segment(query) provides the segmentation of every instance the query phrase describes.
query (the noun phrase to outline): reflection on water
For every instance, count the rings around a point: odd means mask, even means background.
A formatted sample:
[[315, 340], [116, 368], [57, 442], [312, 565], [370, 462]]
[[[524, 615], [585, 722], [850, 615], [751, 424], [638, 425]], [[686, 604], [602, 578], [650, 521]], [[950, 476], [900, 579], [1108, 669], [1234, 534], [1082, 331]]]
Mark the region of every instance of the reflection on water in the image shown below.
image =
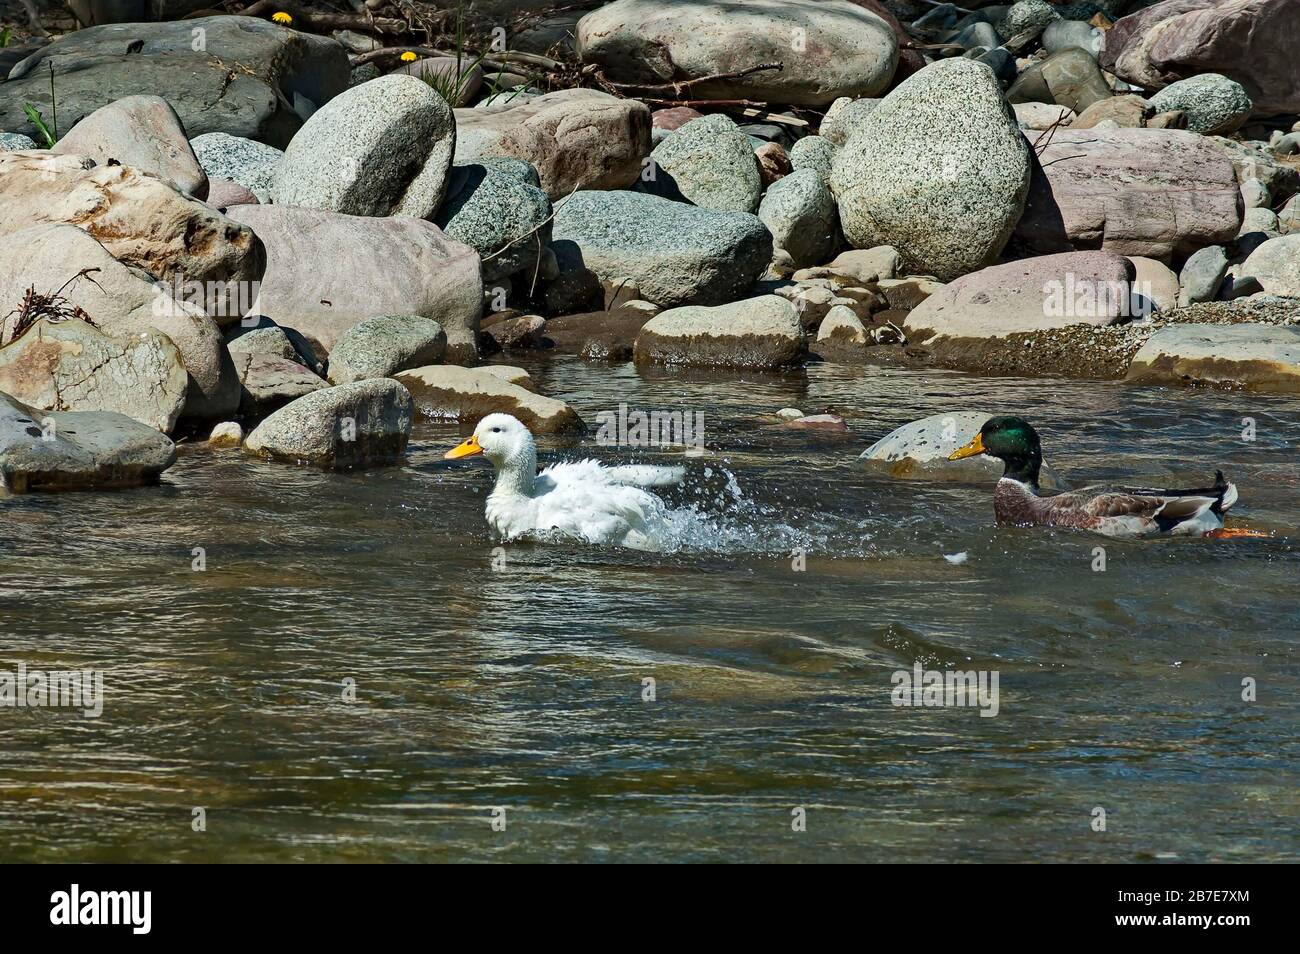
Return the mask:
[[[975, 379], [959, 375], [821, 366], [785, 376], [674, 374], [556, 360], [534, 367], [541, 391], [573, 400], [587, 420], [619, 404], [705, 411], [708, 454], [685, 460], [693, 478], [668, 496], [685, 528], [672, 552], [656, 554], [565, 545], [509, 544], [495, 554], [481, 514], [491, 475], [482, 462], [442, 462], [456, 427], [420, 426], [406, 467], [335, 476], [186, 447], [159, 489], [10, 499], [0, 505], [0, 667], [103, 668], [107, 701], [99, 720], [53, 709], [0, 709], [0, 856], [5, 860], [1268, 860], [1300, 857], [1297, 667], [1300, 400], [1229, 393], [1139, 390], [1111, 384]], [[889, 482], [854, 466], [859, 450], [905, 420], [960, 407], [1024, 412], [1043, 432], [1047, 460], [1073, 480], [1201, 480], [1221, 465], [1241, 489], [1238, 523], [1278, 531], [1271, 540], [1126, 542], [992, 527], [990, 488]], [[926, 667], [999, 670], [1001, 710], [893, 708], [890, 675], [919, 661]], [[784, 406], [845, 414], [851, 436], [773, 428], [770, 412]], [[579, 447], [543, 443], [542, 458], [668, 459], [587, 442]], [[793, 807], [807, 809], [807, 832], [791, 831]], [[1258, 701], [1242, 702], [1242, 678], [1257, 680]], [[1093, 573], [1094, 546], [1105, 543], [1108, 569]], [[1096, 806], [1107, 809], [1107, 832], [1089, 829]], [[1257, 441], [1241, 441], [1242, 418], [1254, 418]], [[492, 808], [506, 808], [506, 831], [491, 829]], [[207, 832], [192, 831], [193, 808], [206, 810]], [[207, 570], [193, 571], [194, 548], [203, 547]]]

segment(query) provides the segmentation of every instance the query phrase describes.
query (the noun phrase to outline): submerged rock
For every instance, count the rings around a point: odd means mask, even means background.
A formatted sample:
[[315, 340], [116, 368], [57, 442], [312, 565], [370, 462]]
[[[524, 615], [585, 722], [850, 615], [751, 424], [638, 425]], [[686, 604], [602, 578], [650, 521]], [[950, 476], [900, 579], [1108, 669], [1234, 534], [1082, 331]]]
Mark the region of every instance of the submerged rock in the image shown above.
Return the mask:
[[581, 432], [586, 428], [576, 411], [564, 402], [543, 396], [510, 381], [505, 373], [489, 368], [463, 368], [443, 365], [420, 368], [398, 373], [395, 378], [410, 390], [419, 413], [426, 418], [455, 420], [470, 426], [488, 414], [498, 412], [514, 415], [534, 433]]
[[161, 473], [175, 462], [175, 447], [171, 439], [154, 428], [119, 413], [107, 411], [41, 411], [29, 407], [6, 394], [0, 393], [0, 492], [21, 493], [35, 491], [121, 488], [156, 483]]
[[355, 382], [319, 390], [291, 402], [265, 419], [247, 437], [244, 448], [250, 453], [296, 463], [312, 464], [334, 469], [361, 468], [398, 462], [404, 455], [412, 427], [412, 398], [404, 386], [392, 380], [378, 379]]
[[[999, 480], [1005, 467], [1001, 461], [984, 455], [949, 462], [948, 456], [973, 438], [994, 414], [982, 411], [954, 411], [934, 415], [902, 425], [872, 445], [860, 455], [859, 460], [869, 470], [895, 478], [984, 483]], [[1039, 477], [1041, 486], [1059, 490], [1063, 481], [1045, 464]]]
[[689, 365], [694, 366], [744, 369], [777, 369], [801, 364], [807, 353], [807, 342], [796, 308], [788, 301], [775, 294], [714, 307], [692, 306], [665, 310], [643, 325], [635, 340], [634, 361], [639, 364]]

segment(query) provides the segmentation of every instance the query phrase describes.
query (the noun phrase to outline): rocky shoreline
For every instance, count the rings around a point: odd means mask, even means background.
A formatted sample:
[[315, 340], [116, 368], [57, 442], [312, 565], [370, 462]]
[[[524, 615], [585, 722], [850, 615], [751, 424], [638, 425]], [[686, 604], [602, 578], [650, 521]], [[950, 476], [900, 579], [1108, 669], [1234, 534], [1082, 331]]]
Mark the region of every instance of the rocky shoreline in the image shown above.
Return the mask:
[[974, 4], [974, 8], [907, 0], [551, 3], [486, 0], [457, 11], [416, 3], [418, 25], [389, 0], [368, 0], [362, 13], [259, 3], [229, 14], [181, 4], [161, 19], [148, 5], [80, 0], [61, 14], [36, 5], [37, 21], [8, 22], [0, 64], [0, 481], [10, 492], [151, 482], [175, 459], [171, 438], [183, 433], [275, 460], [346, 469], [400, 460], [417, 416], [473, 423], [491, 410], [513, 413], [536, 432], [580, 433], [586, 425], [560, 395], [541, 395], [511, 357], [534, 351], [579, 354], [584, 360], [739, 370], [783, 370], [812, 361], [947, 368], [987, 375], [1052, 376], [1300, 393], [1300, 0]]

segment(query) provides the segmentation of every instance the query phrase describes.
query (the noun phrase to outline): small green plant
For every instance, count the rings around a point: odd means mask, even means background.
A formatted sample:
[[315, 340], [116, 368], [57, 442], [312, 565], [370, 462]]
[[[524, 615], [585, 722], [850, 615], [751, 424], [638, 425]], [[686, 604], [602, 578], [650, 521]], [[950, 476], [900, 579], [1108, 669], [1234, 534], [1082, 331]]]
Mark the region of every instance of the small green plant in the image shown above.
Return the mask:
[[31, 102], [26, 102], [23, 107], [28, 119], [36, 129], [38, 134], [43, 142], [43, 148], [53, 148], [57, 139], [46, 124], [40, 111]]
[[53, 148], [58, 138], [57, 113], [57, 104], [54, 77], [53, 63], [49, 62], [52, 119], [50, 125], [46, 124], [42, 115], [35, 105], [29, 102], [24, 103], [24, 112], [44, 142], [44, 148]]
[[486, 53], [479, 53], [466, 64], [466, 57], [471, 53], [466, 49], [467, 40], [463, 8], [458, 6], [457, 10], [455, 42], [455, 70], [426, 72], [422, 70], [418, 75], [453, 108], [459, 105], [471, 78], [486, 57]]
[[12, 27], [7, 26], [0, 30], [0, 49], [8, 47], [12, 39]]

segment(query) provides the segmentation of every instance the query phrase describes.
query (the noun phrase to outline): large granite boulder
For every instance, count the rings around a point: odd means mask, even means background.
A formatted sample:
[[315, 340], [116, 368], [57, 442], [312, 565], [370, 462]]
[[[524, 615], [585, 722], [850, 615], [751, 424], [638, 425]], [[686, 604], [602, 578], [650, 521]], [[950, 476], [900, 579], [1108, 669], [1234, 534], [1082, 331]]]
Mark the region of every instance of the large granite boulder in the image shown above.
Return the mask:
[[1165, 327], [1154, 333], [1133, 357], [1126, 379], [1140, 383], [1193, 384], [1235, 387], [1278, 392], [1300, 392], [1300, 327], [1253, 324], [1179, 324]]
[[537, 173], [530, 165], [520, 160], [497, 157], [452, 167], [446, 197], [433, 221], [451, 238], [475, 249], [481, 256], [484, 282], [491, 282], [535, 267], [539, 256], [550, 240], [551, 202], [539, 186]]
[[694, 99], [747, 99], [779, 104], [826, 106], [840, 96], [875, 96], [888, 86], [898, 64], [898, 42], [890, 25], [880, 17], [847, 0], [786, 0], [778, 4], [756, 0], [709, 2], [702, 0], [617, 0], [584, 16], [578, 25], [577, 46], [584, 63], [598, 65], [609, 79], [626, 83], [659, 84], [710, 77], [779, 62], [784, 68], [698, 83], [690, 88]]
[[830, 184], [839, 206], [840, 221], [847, 242], [859, 249], [891, 244], [903, 255], [909, 271], [948, 280], [989, 264], [1000, 254], [1023, 210], [1030, 177], [1029, 148], [990, 68], [972, 60], [957, 58], [935, 62], [903, 82], [868, 116], [856, 135], [835, 155]]
[[807, 341], [796, 308], [787, 300], [774, 294], [714, 307], [690, 306], [666, 310], [655, 316], [640, 329], [634, 345], [634, 361], [638, 364], [678, 365], [725, 368], [771, 370], [800, 365], [807, 354]]
[[491, 156], [513, 157], [531, 163], [539, 174], [541, 187], [553, 202], [579, 189], [594, 190], [629, 188], [643, 171], [643, 161], [650, 151], [651, 110], [642, 103], [590, 89], [569, 89], [491, 107], [455, 110], [457, 131], [455, 162], [463, 165]]
[[357, 469], [398, 462], [404, 457], [413, 422], [413, 405], [410, 393], [400, 384], [388, 378], [354, 382], [317, 390], [287, 404], [261, 422], [247, 437], [243, 446], [248, 453], [293, 463], [308, 464], [334, 469]]
[[588, 267], [608, 284], [627, 282], [639, 289], [642, 297], [666, 308], [689, 303], [715, 305], [732, 300], [752, 286], [769, 264], [772, 254], [772, 235], [757, 217], [746, 213], [717, 212], [635, 192], [596, 192], [584, 191], [559, 204], [553, 228], [553, 248], [564, 272]]
[[23, 493], [35, 491], [121, 488], [156, 483], [161, 473], [175, 462], [175, 447], [171, 439], [154, 428], [112, 411], [43, 411], [32, 408], [6, 394], [0, 392], [0, 493]]
[[[158, 330], [170, 339], [180, 353], [190, 377], [183, 416], [209, 418], [232, 413], [239, 403], [239, 385], [217, 323], [198, 306], [172, 297], [169, 286], [156, 283], [114, 258], [107, 249], [87, 233], [71, 224], [41, 225], [0, 236], [0, 303], [6, 303], [0, 311], [17, 308], [30, 288], [45, 296], [58, 292], [70, 308], [80, 307], [103, 333], [116, 337]], [[1, 323], [0, 336], [10, 341], [16, 315], [10, 315]]]
[[257, 311], [313, 340], [321, 355], [328, 353], [344, 333], [362, 319], [389, 314], [420, 315], [437, 321], [447, 335], [447, 361], [471, 362], [477, 354], [478, 323], [482, 308], [482, 283], [478, 253], [467, 246], [451, 240], [433, 223], [408, 217], [373, 218], [278, 206], [250, 205], [231, 207], [227, 215], [255, 231], [267, 249], [267, 268], [259, 289]]
[[668, 198], [688, 201], [700, 207], [720, 211], [755, 213], [763, 190], [759, 162], [748, 136], [741, 132], [732, 120], [721, 114], [713, 114], [686, 123], [652, 150], [652, 169], [642, 182], [646, 191]]
[[415, 77], [402, 74], [384, 76], [347, 90], [316, 111], [292, 139], [273, 174], [275, 203], [353, 215], [430, 217], [438, 211], [446, 190], [447, 173], [455, 147], [456, 125], [449, 105], [430, 85]]
[[189, 377], [179, 351], [169, 338], [157, 331], [147, 330], [113, 338], [84, 321], [72, 319], [55, 322], [42, 318], [15, 340], [0, 348], [0, 390], [38, 409], [65, 411], [116, 411], [167, 434], [179, 420], [185, 403]]
[[930, 333], [939, 338], [993, 338], [1023, 332], [1041, 331], [1078, 324], [1107, 325], [1146, 306], [1132, 300], [1130, 284], [1135, 267], [1122, 256], [1107, 252], [1076, 252], [1025, 259], [986, 268], [951, 282], [911, 310], [904, 322], [910, 339], [924, 337]]
[[1242, 221], [1241, 199], [1232, 163], [1209, 139], [1187, 131], [1147, 129], [1058, 130], [1038, 156], [1026, 210], [1016, 229], [1016, 239], [1038, 254], [1098, 248], [1168, 262], [1172, 256], [1185, 256], [1206, 245], [1223, 244], [1235, 238]]
[[189, 142], [181, 121], [168, 101], [158, 96], [138, 95], [127, 97], [102, 107], [83, 119], [59, 140], [52, 151], [58, 154], [87, 156], [103, 166], [112, 160], [166, 180], [181, 191], [202, 199], [207, 198], [208, 180]]
[[455, 420], [470, 427], [487, 414], [499, 412], [513, 415], [535, 433], [580, 433], [586, 428], [578, 414], [565, 402], [543, 396], [501, 376], [497, 367], [467, 368], [439, 365], [398, 372], [394, 377], [410, 391], [419, 414], [425, 418], [437, 420]]
[[1300, 0], [1164, 0], [1118, 20], [1105, 34], [1101, 62], [1104, 67], [1130, 83], [1152, 90], [1204, 73], [1220, 73], [1241, 84], [1252, 101], [1256, 115], [1266, 116], [1300, 112], [1300, 34], [1295, 27], [1300, 21]]
[[350, 69], [345, 49], [332, 39], [299, 32], [262, 19], [238, 16], [211, 16], [176, 22], [103, 25], [65, 34], [24, 59], [11, 70], [0, 101], [0, 128], [33, 136], [37, 130], [24, 114], [24, 103], [33, 103], [49, 120], [52, 116], [48, 62], [53, 64], [60, 130], [66, 130], [99, 108], [129, 95], [164, 93], [191, 137], [217, 130], [283, 147], [310, 113], [349, 87]]
[[68, 223], [79, 227], [101, 243], [119, 261], [138, 268], [171, 287], [176, 297], [197, 298], [209, 315], [229, 325], [243, 316], [251, 288], [262, 275], [265, 254], [253, 233], [202, 202], [181, 193], [163, 181], [123, 165], [99, 165], [81, 156], [26, 152], [0, 154], [0, 205], [6, 212], [0, 219], [0, 236], [38, 224]]

